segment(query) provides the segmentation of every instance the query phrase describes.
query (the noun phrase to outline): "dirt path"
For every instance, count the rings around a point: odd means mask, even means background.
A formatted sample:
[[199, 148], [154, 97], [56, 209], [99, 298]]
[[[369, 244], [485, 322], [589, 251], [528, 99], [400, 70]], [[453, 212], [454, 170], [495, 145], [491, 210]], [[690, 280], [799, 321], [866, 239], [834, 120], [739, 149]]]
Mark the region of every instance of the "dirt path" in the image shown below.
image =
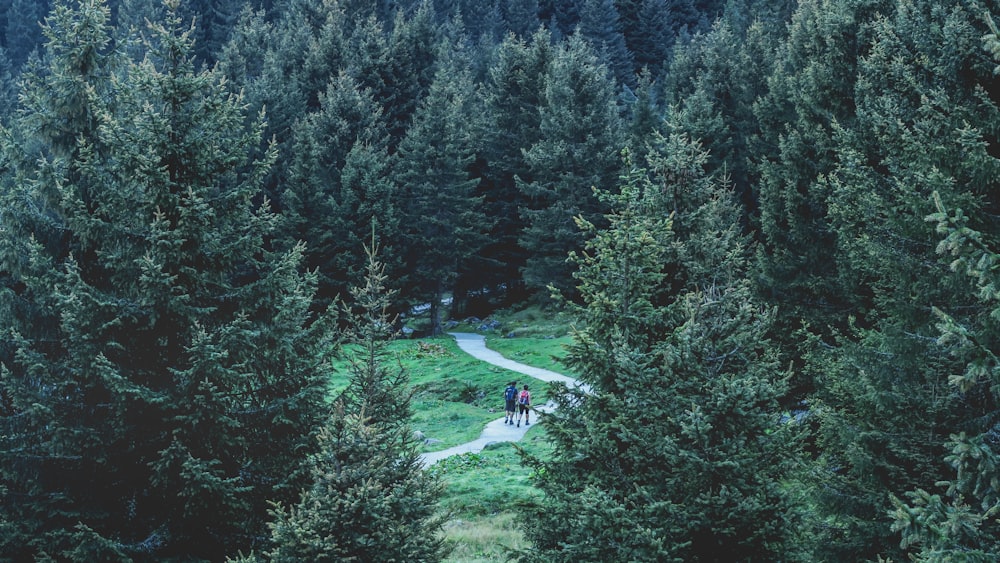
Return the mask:
[[[562, 374], [513, 361], [486, 347], [484, 336], [473, 333], [448, 333], [455, 338], [460, 349], [482, 361], [548, 382], [559, 381], [571, 386], [584, 386], [572, 378]], [[476, 453], [484, 449], [487, 444], [499, 442], [519, 441], [532, 426], [523, 424], [519, 427], [504, 424], [504, 417], [488, 422], [478, 439], [443, 450], [422, 454], [421, 458], [425, 467], [450, 456], [465, 453]], [[548, 412], [555, 407], [550, 403], [545, 405], [533, 407], [535, 411]], [[537, 414], [533, 412], [530, 418], [533, 424], [537, 421]], [[501, 390], [497, 390], [498, 397]]]

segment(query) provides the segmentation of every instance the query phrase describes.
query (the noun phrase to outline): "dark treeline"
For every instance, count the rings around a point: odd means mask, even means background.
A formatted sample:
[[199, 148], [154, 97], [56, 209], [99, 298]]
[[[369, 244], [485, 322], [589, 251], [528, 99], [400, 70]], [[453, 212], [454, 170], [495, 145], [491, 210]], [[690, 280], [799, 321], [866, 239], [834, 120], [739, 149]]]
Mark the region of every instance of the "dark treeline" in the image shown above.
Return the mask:
[[[586, 397], [565, 389], [547, 427], [556, 447], [552, 460], [533, 460], [545, 501], [523, 509], [532, 550], [516, 556], [537, 561], [721, 561], [995, 560], [1000, 552], [1000, 359], [1000, 112], [1000, 41], [993, 0], [191, 0], [0, 0], [0, 157], [0, 311], [5, 332], [0, 344], [0, 555], [10, 560], [339, 560], [440, 559], [434, 482], [420, 473], [406, 426], [405, 378], [381, 358], [392, 315], [431, 302], [429, 333], [442, 331], [441, 298], [452, 295], [451, 315], [458, 318], [529, 299], [571, 309], [581, 322], [568, 361], [594, 391]], [[352, 387], [329, 406], [324, 381], [341, 336], [367, 352], [352, 363]]]

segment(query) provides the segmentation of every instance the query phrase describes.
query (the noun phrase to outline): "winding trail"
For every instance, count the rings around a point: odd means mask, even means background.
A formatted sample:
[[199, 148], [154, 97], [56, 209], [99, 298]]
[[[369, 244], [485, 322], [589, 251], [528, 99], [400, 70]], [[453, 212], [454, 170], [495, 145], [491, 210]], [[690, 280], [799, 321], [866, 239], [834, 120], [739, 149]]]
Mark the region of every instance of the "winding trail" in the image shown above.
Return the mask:
[[[455, 338], [460, 349], [482, 361], [547, 382], [560, 381], [570, 386], [585, 388], [583, 384], [563, 374], [513, 361], [486, 347], [485, 337], [479, 334], [453, 332], [449, 334]], [[488, 443], [519, 441], [531, 427], [530, 425], [514, 426], [504, 424], [504, 417], [488, 422], [478, 439], [443, 450], [421, 454], [421, 459], [425, 467], [450, 456], [465, 453], [476, 453], [483, 450]], [[538, 407], [533, 407], [533, 411], [549, 412], [556, 407], [550, 402]], [[537, 415], [531, 418], [537, 422]]]

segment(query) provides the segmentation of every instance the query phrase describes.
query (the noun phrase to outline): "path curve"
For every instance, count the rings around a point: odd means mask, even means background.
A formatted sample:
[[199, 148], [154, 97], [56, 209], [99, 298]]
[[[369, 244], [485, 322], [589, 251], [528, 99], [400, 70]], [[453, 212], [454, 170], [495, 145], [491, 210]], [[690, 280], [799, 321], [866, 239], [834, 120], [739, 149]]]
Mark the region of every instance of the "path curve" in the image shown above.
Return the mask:
[[[483, 335], [472, 333], [451, 332], [461, 350], [482, 361], [548, 382], [562, 382], [570, 386], [585, 387], [584, 385], [570, 377], [556, 372], [532, 366], [511, 360], [488, 348]], [[530, 425], [515, 426], [504, 424], [504, 418], [501, 417], [486, 424], [482, 434], [475, 440], [440, 451], [421, 454], [421, 460], [424, 466], [429, 466], [447, 457], [465, 453], [477, 453], [483, 450], [489, 443], [519, 441], [531, 427]], [[533, 411], [549, 412], [556, 407], [550, 402], [542, 406], [533, 408]], [[537, 421], [537, 416], [531, 418]]]

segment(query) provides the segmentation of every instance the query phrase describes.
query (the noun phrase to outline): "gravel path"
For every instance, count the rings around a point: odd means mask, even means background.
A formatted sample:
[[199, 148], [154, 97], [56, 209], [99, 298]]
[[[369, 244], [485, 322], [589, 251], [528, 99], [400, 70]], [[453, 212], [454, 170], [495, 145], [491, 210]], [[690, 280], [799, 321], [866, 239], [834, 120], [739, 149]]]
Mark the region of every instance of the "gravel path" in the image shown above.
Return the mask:
[[[486, 347], [484, 335], [472, 333], [453, 333], [448, 333], [455, 338], [460, 349], [482, 361], [524, 374], [546, 382], [559, 381], [571, 386], [586, 387], [572, 378], [562, 374], [513, 361]], [[425, 467], [450, 456], [465, 453], [478, 453], [489, 443], [519, 441], [532, 426], [523, 424], [519, 427], [504, 424], [504, 417], [488, 422], [478, 439], [440, 451], [427, 453], [420, 455]], [[533, 407], [532, 421], [537, 423], [537, 411], [548, 412], [555, 408], [551, 402], [545, 405]]]

